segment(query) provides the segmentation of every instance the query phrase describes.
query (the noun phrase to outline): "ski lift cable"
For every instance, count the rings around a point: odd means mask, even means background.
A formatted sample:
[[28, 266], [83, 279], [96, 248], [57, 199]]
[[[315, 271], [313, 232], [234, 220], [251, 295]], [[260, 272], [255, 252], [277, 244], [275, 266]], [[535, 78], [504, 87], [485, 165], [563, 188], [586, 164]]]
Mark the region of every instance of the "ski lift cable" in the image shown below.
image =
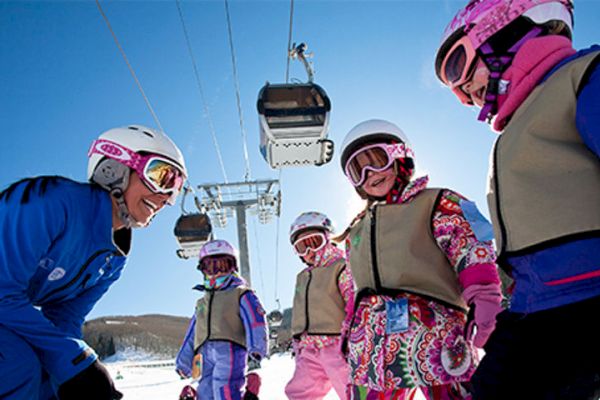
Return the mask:
[[160, 131], [164, 131], [160, 122], [148, 98], [145, 93], [139, 80], [134, 70], [127, 57], [125, 52], [118, 39], [101, 5], [99, 0], [95, 0], [97, 6], [121, 54], [138, 88], [141, 93], [150, 112], [154, 119], [156, 124]]
[[245, 181], [250, 181], [251, 173], [249, 159], [247, 145], [247, 137], [243, 121], [243, 116], [241, 104], [241, 100], [239, 82], [237, 71], [235, 53], [234, 49], [230, 15], [229, 10], [228, 0], [224, 0], [226, 16], [230, 51], [231, 55], [234, 80], [239, 120], [242, 137], [243, 151], [245, 162]]
[[[274, 285], [275, 289], [274, 291], [275, 297], [275, 302], [279, 304], [278, 287], [278, 278], [279, 256], [279, 242], [280, 230], [281, 212], [280, 210], [277, 216], [275, 244], [275, 275], [274, 273], [275, 279]], [[279, 169], [278, 179], [280, 187], [280, 193], [281, 191], [282, 169]]]
[[257, 230], [258, 218], [258, 214], [257, 217], [255, 221], [253, 221], [253, 226], [255, 241], [254, 239], [256, 250], [257, 267], [258, 271], [261, 290], [261, 293], [266, 293], [264, 285], [264, 282], [262, 268], [262, 263], [260, 254], [260, 250]]
[[287, 56], [286, 76], [285, 80], [287, 85], [288, 82], [289, 84], [289, 72], [291, 53], [290, 55], [292, 39], [293, 23], [294, 4], [294, 0], [290, 0], [290, 10], [289, 27], [288, 40], [286, 52]]
[[212, 139], [223, 176], [226, 184], [228, 183], [228, 179], [219, 143], [218, 142], [213, 122], [210, 114], [209, 109], [204, 93], [203, 87], [201, 82], [195, 57], [192, 49], [191, 42], [185, 22], [180, 2], [180, 0], [175, 0], [184, 34], [187, 47], [191, 60], [196, 81], [203, 107], [204, 114], [207, 120]]

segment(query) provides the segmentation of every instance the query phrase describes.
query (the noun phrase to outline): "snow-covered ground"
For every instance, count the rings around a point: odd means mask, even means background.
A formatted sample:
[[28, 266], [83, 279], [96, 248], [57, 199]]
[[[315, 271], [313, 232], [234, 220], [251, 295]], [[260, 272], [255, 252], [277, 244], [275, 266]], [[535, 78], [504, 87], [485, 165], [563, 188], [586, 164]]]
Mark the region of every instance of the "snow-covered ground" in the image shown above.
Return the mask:
[[[181, 380], [175, 372], [173, 360], [154, 360], [151, 355], [141, 354], [127, 350], [126, 354], [120, 353], [104, 361], [114, 380], [117, 388], [124, 394], [124, 400], [177, 400], [181, 390], [190, 380]], [[275, 355], [269, 359], [262, 362], [262, 368], [258, 372], [262, 378], [262, 384], [260, 394], [260, 400], [285, 400], [284, 387], [291, 377], [294, 369], [294, 361], [288, 353], [284, 355]], [[333, 389], [325, 399], [329, 400], [338, 399]]]

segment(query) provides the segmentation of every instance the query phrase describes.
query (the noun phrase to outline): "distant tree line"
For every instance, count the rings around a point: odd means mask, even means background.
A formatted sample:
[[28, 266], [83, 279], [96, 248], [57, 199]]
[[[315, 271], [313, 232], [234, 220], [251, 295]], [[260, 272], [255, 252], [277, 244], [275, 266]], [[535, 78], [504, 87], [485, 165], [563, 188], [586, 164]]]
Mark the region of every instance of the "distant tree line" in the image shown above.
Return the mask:
[[105, 317], [89, 321], [84, 324], [84, 340], [93, 348], [102, 359], [113, 355], [118, 351], [128, 348], [132, 348], [167, 357], [175, 357], [183, 340], [189, 322], [188, 318], [160, 315], [147, 315], [136, 317]]

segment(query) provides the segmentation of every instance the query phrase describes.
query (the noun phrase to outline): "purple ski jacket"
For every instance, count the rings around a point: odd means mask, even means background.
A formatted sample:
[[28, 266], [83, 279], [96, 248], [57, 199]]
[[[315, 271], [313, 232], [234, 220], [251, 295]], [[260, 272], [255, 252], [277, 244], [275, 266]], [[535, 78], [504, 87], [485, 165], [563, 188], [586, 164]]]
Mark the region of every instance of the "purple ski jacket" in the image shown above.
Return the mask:
[[[233, 343], [236, 352], [244, 352], [244, 357], [235, 357], [240, 360], [235, 367], [243, 370], [246, 366], [246, 354], [258, 354], [261, 358], [267, 355], [268, 340], [264, 309], [254, 291], [248, 291], [240, 298], [240, 312], [246, 335], [247, 349]], [[182, 373], [187, 376], [191, 376], [192, 366], [193, 359], [196, 353], [194, 351], [194, 337], [196, 320], [195, 313], [192, 317], [182, 345], [176, 359], [176, 368]], [[232, 344], [228, 342], [208, 340], [197, 350], [204, 354], [206, 350], [214, 350], [224, 346], [228, 348], [227, 353]], [[233, 279], [225, 286], [218, 290], [230, 290], [236, 287], [247, 284], [241, 277], [234, 275]], [[202, 291], [206, 291], [205, 287], [200, 284], [193, 288]]]

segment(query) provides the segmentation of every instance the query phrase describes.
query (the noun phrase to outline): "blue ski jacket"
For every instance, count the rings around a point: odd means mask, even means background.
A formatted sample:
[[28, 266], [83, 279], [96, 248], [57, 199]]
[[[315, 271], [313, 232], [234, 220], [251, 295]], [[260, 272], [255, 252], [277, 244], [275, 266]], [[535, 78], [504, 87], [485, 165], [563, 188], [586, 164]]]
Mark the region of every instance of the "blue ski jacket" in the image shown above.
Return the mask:
[[[578, 239], [537, 250], [521, 255], [507, 258], [516, 282], [509, 310], [520, 313], [529, 313], [566, 305], [594, 297], [600, 296], [600, 237], [596, 236]], [[583, 140], [591, 152], [598, 157], [600, 167], [600, 61], [590, 68], [586, 81], [581, 84], [576, 106], [576, 125]], [[566, 64], [593, 51], [600, 51], [600, 46], [595, 45], [587, 49], [581, 50], [557, 64], [544, 78], [542, 82]], [[573, 199], [573, 206], [577, 207], [577, 199]]]
[[[119, 278], [130, 246], [131, 230], [112, 231], [112, 205], [109, 193], [95, 185], [75, 182], [62, 177], [39, 177], [19, 181], [0, 194], [0, 325], [16, 334], [28, 343], [38, 356], [42, 367], [48, 374], [55, 385], [60, 385], [93, 363], [98, 357], [82, 339], [82, 326], [85, 317], [114, 281]], [[115, 243], [112, 237], [119, 238], [120, 249]]]

